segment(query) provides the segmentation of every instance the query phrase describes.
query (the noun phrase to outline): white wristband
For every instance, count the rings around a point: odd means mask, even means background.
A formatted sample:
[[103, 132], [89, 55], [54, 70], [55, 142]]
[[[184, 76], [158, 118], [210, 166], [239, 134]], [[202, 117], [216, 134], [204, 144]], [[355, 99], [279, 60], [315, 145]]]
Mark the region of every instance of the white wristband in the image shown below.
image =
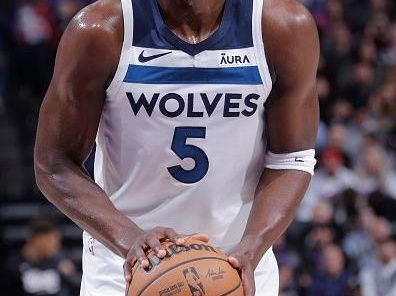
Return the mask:
[[267, 153], [265, 157], [265, 167], [269, 169], [278, 170], [297, 170], [306, 172], [312, 175], [314, 174], [314, 168], [317, 162], [315, 158], [315, 152], [314, 148], [309, 150], [301, 151], [283, 154], [275, 154], [269, 151]]

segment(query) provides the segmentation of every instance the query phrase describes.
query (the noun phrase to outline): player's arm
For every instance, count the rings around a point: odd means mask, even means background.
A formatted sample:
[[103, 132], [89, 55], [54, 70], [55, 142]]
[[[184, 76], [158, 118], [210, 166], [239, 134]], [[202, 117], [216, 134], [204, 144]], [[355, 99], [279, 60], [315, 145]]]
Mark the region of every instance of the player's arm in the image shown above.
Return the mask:
[[119, 1], [104, 0], [99, 1], [80, 12], [71, 22], [63, 36], [58, 49], [54, 74], [40, 111], [34, 158], [37, 184], [45, 196], [64, 213], [83, 229], [87, 231], [111, 250], [126, 259], [125, 267], [127, 281], [133, 264], [138, 260], [145, 266], [149, 264], [144, 251], [150, 248], [156, 252], [159, 257], [163, 257], [165, 253], [160, 244], [160, 238], [168, 238], [176, 242], [182, 238], [174, 230], [160, 227], [145, 233], [115, 208], [104, 191], [88, 177], [83, 167], [83, 163], [92, 148], [105, 101], [106, 89], [116, 70], [123, 40], [123, 20]]
[[131, 244], [131, 238], [138, 230], [134, 224], [115, 209], [104, 192], [88, 177], [83, 167], [83, 163], [93, 146], [105, 98], [105, 90], [117, 63], [116, 57], [120, 50], [119, 35], [116, 30], [117, 20], [107, 23], [102, 22], [105, 16], [97, 7], [88, 7], [78, 14], [71, 22], [65, 32], [59, 45], [53, 77], [41, 107], [39, 118], [34, 158], [37, 184], [45, 196], [83, 229], [102, 241], [108, 247], [117, 254], [125, 256]]
[[[319, 112], [316, 88], [316, 75], [319, 57], [319, 42], [316, 26], [312, 17], [306, 9], [296, 1], [270, 1], [264, 6], [263, 27], [263, 36], [266, 47], [266, 53], [273, 76], [273, 89], [266, 105], [266, 117], [268, 144], [269, 151], [275, 154], [284, 155], [294, 152], [306, 151], [314, 148], [319, 118]], [[234, 258], [229, 258], [233, 265], [242, 269], [242, 274], [246, 295], [254, 295], [254, 270], [264, 254], [286, 229], [293, 219], [297, 208], [305, 193], [311, 178], [309, 173], [294, 169], [272, 170], [266, 168], [261, 177], [243, 238], [240, 244], [231, 254]]]

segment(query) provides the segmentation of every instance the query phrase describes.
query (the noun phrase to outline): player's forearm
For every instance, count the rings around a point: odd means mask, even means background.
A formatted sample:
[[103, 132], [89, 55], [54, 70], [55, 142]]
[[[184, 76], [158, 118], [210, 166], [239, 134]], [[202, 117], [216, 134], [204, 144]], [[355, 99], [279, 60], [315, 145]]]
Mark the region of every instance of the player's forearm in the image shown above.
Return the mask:
[[113, 205], [103, 190], [97, 185], [84, 173], [83, 169], [70, 161], [61, 160], [57, 165], [35, 162], [36, 180], [40, 189], [47, 198], [51, 202], [79, 226], [88, 232], [114, 252], [119, 255], [125, 257], [132, 244], [134, 238], [141, 230], [129, 219], [118, 211]]
[[295, 213], [307, 189], [311, 176], [307, 173], [294, 170], [280, 170], [278, 171], [266, 169], [262, 176], [256, 191], [255, 198], [245, 231], [243, 238], [244, 243], [249, 246], [248, 251], [255, 264], [258, 264], [259, 260], [264, 254], [284, 232], [295, 217]]

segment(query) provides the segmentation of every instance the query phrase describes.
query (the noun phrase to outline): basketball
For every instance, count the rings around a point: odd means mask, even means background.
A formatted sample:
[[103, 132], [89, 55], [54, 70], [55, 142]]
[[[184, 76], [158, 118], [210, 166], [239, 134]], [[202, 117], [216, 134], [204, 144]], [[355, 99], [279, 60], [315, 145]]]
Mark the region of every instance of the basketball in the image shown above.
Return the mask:
[[167, 252], [166, 257], [160, 260], [151, 254], [148, 255], [152, 269], [146, 271], [137, 264], [134, 269], [132, 281], [128, 292], [128, 296], [197, 296], [218, 296], [222, 295], [239, 296], [244, 296], [241, 280], [237, 271], [230, 265], [224, 252], [196, 239], [188, 238], [184, 246], [178, 246], [171, 242], [164, 242], [162, 245]]

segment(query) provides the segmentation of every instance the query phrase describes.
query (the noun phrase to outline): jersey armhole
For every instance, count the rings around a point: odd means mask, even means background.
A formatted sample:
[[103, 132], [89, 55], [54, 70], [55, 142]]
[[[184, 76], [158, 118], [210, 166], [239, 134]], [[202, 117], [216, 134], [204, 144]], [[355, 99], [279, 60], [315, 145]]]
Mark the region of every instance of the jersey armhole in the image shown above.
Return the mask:
[[117, 91], [118, 91], [127, 72], [129, 64], [128, 55], [128, 50], [132, 47], [133, 33], [133, 13], [132, 0], [121, 0], [123, 19], [123, 42], [121, 52], [117, 69], [113, 78], [110, 84], [106, 90], [106, 97], [110, 97], [116, 95]]
[[263, 82], [263, 87], [264, 85], [266, 95], [268, 96], [272, 89], [272, 81], [266, 57], [263, 38], [262, 29], [263, 2], [263, 0], [253, 0], [252, 32], [253, 38], [254, 49], [259, 70], [260, 75]]

